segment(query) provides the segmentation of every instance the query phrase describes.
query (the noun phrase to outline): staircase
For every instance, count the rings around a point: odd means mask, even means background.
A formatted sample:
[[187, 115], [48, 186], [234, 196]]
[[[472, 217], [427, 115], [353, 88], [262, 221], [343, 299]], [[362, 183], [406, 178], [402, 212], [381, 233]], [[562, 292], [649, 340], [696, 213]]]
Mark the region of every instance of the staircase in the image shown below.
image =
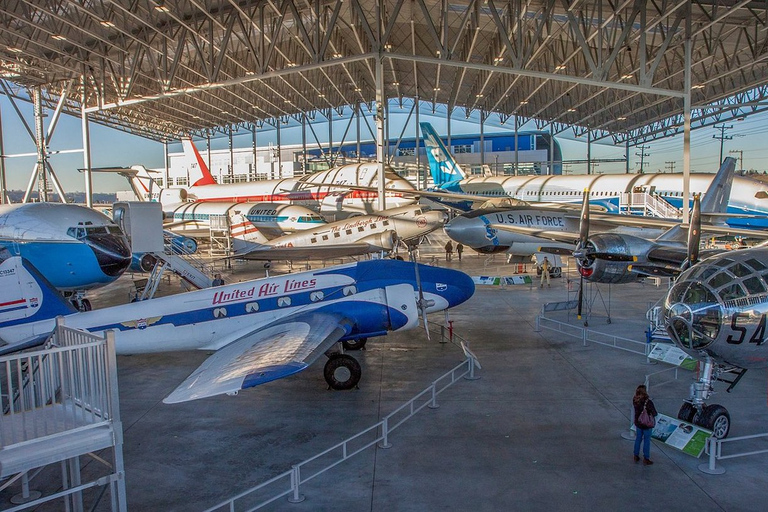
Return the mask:
[[668, 202], [659, 196], [645, 192], [634, 192], [630, 193], [622, 193], [620, 196], [620, 203], [619, 205], [620, 213], [669, 218], [680, 218], [682, 214], [681, 210], [673, 206]]

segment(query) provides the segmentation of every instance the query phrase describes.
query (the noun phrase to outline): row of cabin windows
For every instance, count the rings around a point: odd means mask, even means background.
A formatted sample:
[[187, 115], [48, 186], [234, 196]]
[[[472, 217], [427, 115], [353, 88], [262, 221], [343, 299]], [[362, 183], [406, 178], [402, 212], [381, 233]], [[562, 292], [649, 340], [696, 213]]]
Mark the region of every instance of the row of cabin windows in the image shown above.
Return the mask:
[[[521, 193], [528, 196], [536, 196], [540, 195], [545, 196], [561, 196], [582, 195], [583, 191], [545, 191], [543, 192], [535, 190], [526, 190]], [[594, 192], [590, 192], [590, 195], [594, 197], [599, 196], [618, 196], [619, 192], [599, 191]], [[506, 196], [507, 194], [505, 191], [497, 190], [483, 192], [485, 195], [498, 196]], [[682, 197], [682, 192], [665, 192], [663, 196]]]
[[[371, 223], [368, 227], [372, 230], [377, 228], [377, 223]], [[350, 235], [355, 231], [352, 229], [348, 229], [344, 231], [346, 235]], [[338, 238], [342, 235], [338, 231], [333, 233], [333, 238]], [[321, 240], [325, 241], [329, 240], [330, 235], [322, 235]], [[362, 232], [365, 231], [365, 226], [359, 226], [357, 229], [358, 232]], [[382, 226], [389, 226], [390, 222], [387, 220], [382, 221]], [[317, 237], [311, 237], [311, 243], [317, 243]]]
[[[318, 302], [324, 300], [324, 291], [318, 290], [310, 293], [309, 297], [311, 302]], [[292, 300], [291, 296], [285, 296], [277, 298], [277, 307], [287, 307], [292, 304]], [[354, 285], [350, 285], [343, 288], [342, 292], [344, 296], [349, 296], [357, 293], [356, 287]], [[254, 302], [246, 304], [246, 312], [251, 313], [259, 311], [260, 307], [258, 302]]]

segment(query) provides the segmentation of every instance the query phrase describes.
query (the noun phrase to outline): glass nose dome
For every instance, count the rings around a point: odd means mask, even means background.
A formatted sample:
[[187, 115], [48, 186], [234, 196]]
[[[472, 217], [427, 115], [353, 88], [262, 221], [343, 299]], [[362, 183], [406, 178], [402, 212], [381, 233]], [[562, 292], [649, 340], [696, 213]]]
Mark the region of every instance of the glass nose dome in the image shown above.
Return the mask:
[[700, 350], [712, 344], [717, 337], [721, 325], [722, 313], [721, 304], [714, 292], [708, 287], [700, 282], [694, 281], [683, 281], [678, 283], [669, 291], [664, 304], [664, 315], [669, 335], [683, 348], [693, 350]]

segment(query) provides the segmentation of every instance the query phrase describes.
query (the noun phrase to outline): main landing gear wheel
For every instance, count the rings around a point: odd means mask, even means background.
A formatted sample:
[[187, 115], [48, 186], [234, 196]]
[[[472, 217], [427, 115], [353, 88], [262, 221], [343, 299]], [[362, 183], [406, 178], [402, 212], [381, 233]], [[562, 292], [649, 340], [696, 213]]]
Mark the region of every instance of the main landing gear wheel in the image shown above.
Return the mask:
[[696, 414], [693, 420], [693, 423], [709, 430], [713, 431], [713, 436], [718, 439], [723, 439], [727, 437], [730, 429], [730, 416], [727, 410], [723, 406], [716, 404], [712, 404], [703, 408], [703, 410]]
[[684, 402], [681, 407], [678, 413], [677, 418], [682, 421], [689, 423], [693, 423], [693, 419], [695, 415], [698, 411], [692, 404], [688, 402]]
[[367, 342], [367, 338], [359, 338], [355, 340], [348, 340], [342, 341], [342, 345], [345, 350], [359, 350], [364, 349]]
[[324, 366], [324, 377], [330, 388], [337, 390], [346, 390], [351, 389], [357, 385], [361, 377], [361, 367], [357, 360], [350, 356], [345, 354], [333, 354]]

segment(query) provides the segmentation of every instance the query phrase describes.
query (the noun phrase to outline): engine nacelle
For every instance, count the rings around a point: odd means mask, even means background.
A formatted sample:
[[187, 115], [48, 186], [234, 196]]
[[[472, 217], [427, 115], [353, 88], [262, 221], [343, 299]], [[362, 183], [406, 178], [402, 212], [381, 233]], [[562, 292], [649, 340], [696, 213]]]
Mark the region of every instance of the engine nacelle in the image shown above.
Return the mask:
[[186, 189], [180, 188], [165, 188], [160, 193], [160, 200], [161, 204], [166, 205], [173, 205], [173, 204], [186, 202], [188, 198], [188, 194]]
[[[607, 233], [601, 233], [590, 237], [585, 251], [598, 253], [625, 256], [635, 256], [639, 262], [647, 261], [646, 255], [656, 245], [652, 242], [635, 236]], [[586, 259], [576, 258], [577, 265], [580, 273], [587, 280], [600, 283], [616, 284], [633, 282], [639, 280], [642, 276], [629, 270], [630, 262], [616, 261], [587, 256]]]
[[147, 273], [151, 272], [157, 262], [157, 258], [153, 255], [149, 253], [133, 253], [131, 262], [130, 269], [135, 272], [142, 272]]
[[360, 242], [367, 243], [375, 247], [381, 248], [382, 250], [389, 251], [393, 249], [397, 242], [397, 236], [395, 232], [391, 230], [388, 230], [381, 233], [373, 234], [361, 239]]

